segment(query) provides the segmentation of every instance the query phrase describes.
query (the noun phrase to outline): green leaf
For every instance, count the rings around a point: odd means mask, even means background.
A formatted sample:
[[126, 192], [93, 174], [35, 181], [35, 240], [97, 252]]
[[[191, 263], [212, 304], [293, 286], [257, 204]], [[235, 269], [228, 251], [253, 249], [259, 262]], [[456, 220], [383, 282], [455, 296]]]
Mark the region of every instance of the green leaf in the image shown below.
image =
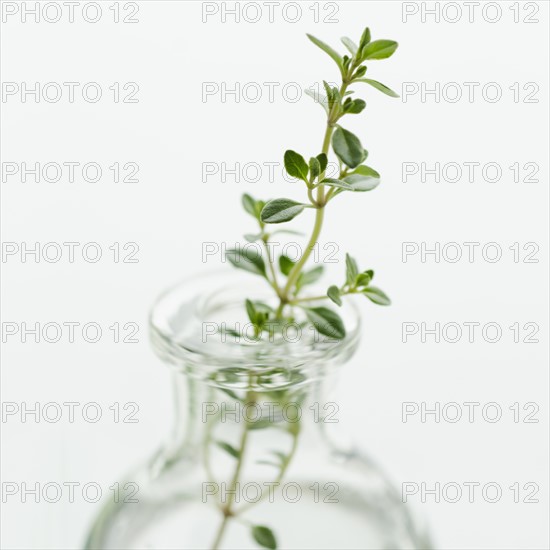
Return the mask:
[[347, 55], [344, 55], [343, 58], [343, 70], [346, 71], [348, 70], [350, 64], [352, 59]]
[[341, 339], [345, 338], [346, 332], [342, 320], [338, 314], [329, 308], [323, 307], [319, 307], [315, 308], [308, 308], [304, 310], [309, 320], [320, 334], [322, 334], [332, 338]]
[[228, 453], [229, 454], [233, 457], [237, 459], [239, 459], [240, 455], [240, 452], [234, 447], [228, 443], [221, 441], [216, 441], [217, 446]]
[[253, 242], [257, 242], [259, 240], [263, 237], [263, 233], [259, 233], [257, 234], [245, 234], [244, 236], [245, 240], [246, 240], [251, 243]]
[[354, 43], [354, 41], [347, 37], [342, 37], [341, 40], [342, 42], [350, 52], [353, 56], [355, 56], [358, 50], [358, 46]]
[[238, 331], [233, 328], [220, 328], [219, 331], [222, 334], [229, 335], [235, 337], [239, 337], [243, 335]]
[[265, 223], [269, 223], [273, 224], [286, 222], [291, 220], [302, 212], [306, 205], [301, 203], [296, 202], [290, 199], [282, 198], [278, 199], [274, 199], [268, 202], [264, 207], [261, 213], [261, 221]]
[[284, 155], [284, 162], [285, 168], [288, 174], [293, 177], [300, 179], [306, 182], [308, 181], [308, 166], [304, 158], [299, 154], [291, 150], [287, 150]]
[[318, 159], [314, 157], [312, 157], [309, 162], [309, 166], [311, 181], [313, 181], [319, 176], [321, 172], [321, 168], [320, 163]]
[[312, 284], [316, 282], [320, 279], [322, 275], [324, 270], [323, 266], [318, 266], [308, 271], [301, 272], [298, 278], [296, 285], [298, 289], [304, 286]]
[[336, 179], [330, 178], [326, 178], [320, 183], [331, 187], [339, 188], [347, 190], [353, 190], [349, 184], [344, 181]]
[[346, 165], [351, 168], [355, 168], [361, 163], [364, 158], [364, 150], [358, 138], [350, 132], [340, 127], [338, 127], [335, 131], [332, 138], [332, 146], [336, 154], [342, 161]]
[[248, 317], [251, 322], [255, 324], [256, 320], [257, 313], [253, 303], [248, 299], [245, 300], [245, 305]]
[[329, 114], [329, 111], [328, 98], [314, 89], [306, 89], [305, 92], [308, 96], [312, 97], [316, 103], [318, 103], [323, 107], [327, 114]]
[[244, 210], [259, 221], [260, 221], [260, 213], [265, 203], [262, 201], [256, 200], [250, 195], [245, 193], [242, 197], [242, 203]]
[[355, 286], [356, 279], [359, 273], [357, 264], [355, 260], [348, 254], [346, 254], [346, 281], [348, 285]]
[[256, 430], [263, 429], [276, 425], [276, 421], [269, 418], [265, 418], [267, 419], [263, 419], [252, 421], [247, 421], [247, 429], [252, 430]]
[[364, 66], [360, 66], [353, 75], [353, 79], [355, 80], [360, 78], [361, 77], [366, 73], [367, 69], [367, 67], [363, 65]]
[[286, 276], [288, 276], [295, 264], [295, 262], [285, 255], [281, 255], [279, 258], [279, 266], [282, 273]]
[[362, 49], [370, 42], [371, 38], [370, 28], [366, 27], [361, 37], [359, 44], [359, 48]]
[[388, 58], [395, 52], [398, 46], [397, 42], [390, 40], [375, 40], [377, 41], [371, 42], [364, 47], [361, 52], [361, 60], [378, 60]]
[[289, 234], [293, 235], [304, 236], [304, 233], [303, 233], [299, 231], [288, 229], [278, 229], [269, 233], [271, 234], [269, 235], [282, 234]]
[[268, 527], [262, 526], [252, 526], [252, 535], [255, 541], [261, 546], [270, 550], [277, 550], [277, 542], [275, 537], [272, 531]]
[[330, 86], [327, 82], [323, 80], [323, 84], [327, 95], [327, 99], [329, 111], [330, 111], [335, 103], [339, 102], [340, 98], [340, 94], [338, 88]]
[[370, 191], [378, 186], [380, 182], [380, 174], [373, 169], [365, 165], [362, 165], [357, 168], [351, 173], [343, 178], [343, 181], [350, 185], [351, 191], [360, 192]]
[[357, 287], [368, 286], [372, 280], [374, 276], [374, 272], [371, 270], [369, 270], [359, 274], [356, 279], [356, 285]]
[[328, 164], [328, 158], [326, 154], [324, 153], [320, 153], [322, 154], [317, 155], [316, 159], [317, 158], [320, 164], [321, 169], [321, 173], [325, 172], [326, 169]]
[[342, 69], [343, 61], [341, 56], [331, 47], [315, 37], [307, 33], [307, 37], [317, 46], [330, 56], [336, 63], [341, 71]]
[[327, 295], [333, 302], [339, 306], [342, 306], [342, 303], [340, 291], [338, 287], [334, 285], [333, 285], [328, 288]]
[[367, 298], [377, 305], [381, 305], [386, 306], [391, 304], [391, 300], [382, 290], [377, 287], [369, 286], [361, 291]]
[[366, 102], [361, 99], [356, 99], [352, 100], [348, 99], [344, 105], [344, 112], [350, 114], [358, 114], [364, 110], [366, 106]]
[[225, 256], [230, 263], [236, 267], [265, 277], [266, 273], [265, 262], [257, 250], [250, 250], [246, 247], [241, 249], [230, 249], [226, 251]]
[[269, 305], [261, 301], [256, 300], [252, 302], [257, 312], [261, 312], [266, 313], [274, 312], [274, 309]]
[[247, 212], [251, 215], [256, 218], [256, 202], [254, 198], [248, 194], [247, 195], [246, 193], [242, 195], [242, 203], [243, 207], [245, 210]]
[[375, 80], [366, 78], [360, 78], [355, 81], [366, 83], [372, 86], [387, 95], [396, 98], [400, 97], [399, 95], [388, 87], [381, 83]]

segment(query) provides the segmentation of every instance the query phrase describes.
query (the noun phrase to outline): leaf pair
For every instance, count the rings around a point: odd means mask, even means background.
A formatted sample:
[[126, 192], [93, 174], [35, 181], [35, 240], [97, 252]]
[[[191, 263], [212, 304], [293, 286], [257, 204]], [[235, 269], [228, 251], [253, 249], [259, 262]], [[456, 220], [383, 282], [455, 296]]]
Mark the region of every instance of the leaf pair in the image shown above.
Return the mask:
[[322, 153], [315, 157], [310, 158], [309, 165], [300, 154], [292, 150], [287, 150], [284, 155], [284, 161], [285, 169], [290, 176], [301, 180], [309, 185], [319, 177], [326, 169], [328, 162], [327, 154]]
[[[371, 36], [369, 28], [365, 28], [358, 47], [349, 37], [344, 37], [340, 39], [358, 63], [368, 60], [379, 60], [389, 58], [397, 50], [398, 44], [396, 41], [382, 39], [371, 42]], [[344, 67], [344, 58], [330, 46], [312, 35], [307, 33], [308, 38], [317, 46], [331, 57], [342, 72]]]
[[380, 289], [370, 285], [374, 275], [373, 269], [362, 272], [359, 271], [356, 261], [348, 254], [346, 254], [346, 283], [349, 287], [351, 291], [357, 291], [363, 294], [374, 303], [378, 305], [390, 305], [391, 301], [387, 295]]
[[346, 281], [341, 290], [335, 285], [330, 286], [327, 292], [327, 296], [338, 306], [342, 305], [341, 297], [343, 294], [356, 293], [363, 293], [369, 300], [378, 305], [391, 305], [391, 300], [380, 288], [370, 285], [375, 273], [371, 269], [360, 273], [356, 261], [348, 254], [346, 254]]
[[[360, 63], [370, 60], [381, 60], [391, 57], [398, 47], [398, 43], [391, 40], [382, 39], [371, 42], [371, 35], [369, 27], [364, 30], [358, 45], [348, 37], [342, 37], [341, 40], [352, 56], [355, 62], [359, 66], [356, 71], [352, 76], [352, 82], [357, 81], [363, 82], [370, 85], [389, 96], [394, 97], [399, 97], [399, 95], [383, 84], [375, 80], [369, 79], [360, 79], [366, 72], [366, 67]], [[308, 38], [316, 45], [331, 57], [335, 61], [344, 76], [344, 58], [331, 47], [325, 43], [308, 33]], [[318, 94], [314, 99], [323, 105], [322, 97]], [[325, 102], [330, 99], [330, 95], [326, 95]], [[331, 109], [325, 107], [327, 112]], [[314, 95], [310, 91], [309, 95]]]
[[361, 99], [351, 99], [349, 96], [344, 103], [343, 107], [344, 113], [349, 114], [358, 114], [364, 110], [366, 106], [366, 102]]
[[265, 324], [268, 320], [272, 311], [270, 307], [262, 303], [256, 302], [246, 299], [245, 304], [246, 310], [250, 321], [254, 326], [258, 333], [263, 329]]

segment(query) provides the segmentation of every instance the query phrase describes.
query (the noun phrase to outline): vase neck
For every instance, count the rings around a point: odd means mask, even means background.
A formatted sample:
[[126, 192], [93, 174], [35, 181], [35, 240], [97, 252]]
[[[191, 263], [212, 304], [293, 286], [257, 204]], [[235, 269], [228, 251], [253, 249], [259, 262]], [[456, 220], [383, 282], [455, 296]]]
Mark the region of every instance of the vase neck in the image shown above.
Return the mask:
[[234, 389], [216, 386], [174, 371], [172, 377], [174, 409], [175, 415], [171, 436], [166, 448], [170, 455], [197, 452], [203, 444], [212, 425], [218, 423], [229, 432], [233, 430], [241, 430], [245, 424], [252, 429], [271, 427], [275, 424], [291, 427], [295, 423], [302, 433], [302, 439], [315, 435], [326, 427], [327, 418], [334, 414], [335, 404], [329, 400], [328, 396], [335, 387], [337, 377], [333, 373], [329, 376], [320, 376], [283, 389], [259, 391], [255, 388], [252, 392], [242, 388]]

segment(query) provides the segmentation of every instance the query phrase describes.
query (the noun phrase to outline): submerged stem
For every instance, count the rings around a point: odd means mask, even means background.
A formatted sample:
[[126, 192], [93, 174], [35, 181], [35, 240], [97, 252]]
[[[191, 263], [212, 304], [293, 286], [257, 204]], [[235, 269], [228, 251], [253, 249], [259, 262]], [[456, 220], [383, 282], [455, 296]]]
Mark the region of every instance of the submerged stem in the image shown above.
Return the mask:
[[[239, 453], [236, 466], [230, 485], [230, 489], [228, 499], [226, 505], [222, 507], [223, 519], [217, 532], [214, 542], [212, 546], [212, 550], [218, 550], [227, 526], [229, 518], [234, 515], [233, 514], [232, 508], [236, 494], [236, 490], [243, 464], [245, 452], [247, 444], [249, 431], [247, 422], [245, 422], [239, 445]], [[256, 399], [254, 392], [248, 390], [247, 395], [247, 403], [255, 403]]]

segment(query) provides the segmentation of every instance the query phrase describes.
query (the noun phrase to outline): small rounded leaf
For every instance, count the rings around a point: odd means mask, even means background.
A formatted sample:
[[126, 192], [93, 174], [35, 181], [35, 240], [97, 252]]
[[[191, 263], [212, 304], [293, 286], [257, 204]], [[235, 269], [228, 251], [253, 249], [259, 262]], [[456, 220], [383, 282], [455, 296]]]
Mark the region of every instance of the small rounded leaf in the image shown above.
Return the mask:
[[400, 97], [398, 94], [385, 85], [375, 80], [366, 78], [360, 78], [356, 81], [366, 83], [372, 86], [387, 95], [391, 97], [395, 97], [396, 98]]
[[265, 263], [259, 252], [252, 247], [244, 247], [241, 249], [228, 249], [225, 254], [225, 257], [234, 267], [266, 277], [266, 268]]
[[362, 35], [360, 40], [359, 47], [362, 48], [368, 44], [371, 40], [371, 33], [369, 28], [367, 26], [364, 31]]
[[304, 158], [299, 154], [291, 150], [286, 150], [284, 157], [284, 162], [285, 168], [288, 174], [293, 177], [300, 179], [307, 182], [308, 170], [308, 166]]
[[349, 185], [349, 190], [357, 192], [363, 192], [372, 190], [378, 186], [380, 182], [380, 174], [373, 169], [365, 165], [357, 167], [352, 173], [342, 179]]
[[329, 308], [321, 307], [304, 309], [309, 320], [319, 333], [335, 339], [343, 339], [346, 334], [345, 328], [342, 320], [338, 314]]
[[311, 181], [313, 181], [320, 175], [321, 171], [321, 167], [319, 161], [316, 157], [311, 157], [309, 163], [309, 167], [310, 171]]
[[303, 211], [306, 205], [297, 202], [290, 199], [282, 198], [278, 199], [273, 199], [266, 204], [262, 210], [261, 215], [261, 222], [273, 224], [286, 222], [291, 220]]
[[366, 106], [366, 102], [361, 99], [355, 99], [348, 102], [344, 105], [344, 111], [349, 114], [359, 114], [364, 110]]
[[255, 208], [256, 202], [254, 198], [248, 194], [244, 193], [242, 197], [242, 204], [245, 211], [254, 217], [256, 217], [256, 212]]
[[326, 170], [328, 163], [328, 158], [326, 154], [325, 153], [321, 153], [316, 157], [320, 164], [321, 170], [321, 172], [324, 172]]
[[354, 258], [347, 254], [345, 259], [346, 263], [346, 281], [348, 285], [354, 286], [359, 272], [358, 268], [357, 263]]
[[285, 255], [281, 255], [279, 258], [279, 265], [280, 269], [283, 274], [283, 275], [288, 276], [295, 264], [295, 262]]
[[372, 270], [369, 270], [359, 274], [356, 279], [356, 286], [359, 287], [364, 287], [369, 285], [372, 280], [374, 273]]
[[394, 53], [398, 46], [397, 42], [390, 40], [378, 40], [371, 42], [364, 47], [361, 53], [361, 59], [366, 60], [370, 59], [373, 60], [378, 60], [388, 58]]
[[327, 292], [327, 296], [336, 304], [339, 306], [343, 305], [342, 304], [341, 295], [340, 296], [340, 291], [337, 286], [333, 285], [331, 286], [330, 286]]
[[332, 144], [334, 151], [344, 164], [351, 168], [357, 167], [365, 159], [365, 151], [361, 144], [360, 140], [352, 133], [340, 127], [338, 127], [335, 131], [332, 138]]
[[362, 293], [370, 300], [375, 304], [380, 305], [387, 306], [391, 304], [391, 300], [382, 290], [374, 286], [370, 286], [362, 290]]
[[271, 529], [267, 527], [263, 526], [252, 526], [252, 535], [255, 541], [261, 546], [268, 549], [273, 550], [277, 550], [277, 544], [276, 539]]

